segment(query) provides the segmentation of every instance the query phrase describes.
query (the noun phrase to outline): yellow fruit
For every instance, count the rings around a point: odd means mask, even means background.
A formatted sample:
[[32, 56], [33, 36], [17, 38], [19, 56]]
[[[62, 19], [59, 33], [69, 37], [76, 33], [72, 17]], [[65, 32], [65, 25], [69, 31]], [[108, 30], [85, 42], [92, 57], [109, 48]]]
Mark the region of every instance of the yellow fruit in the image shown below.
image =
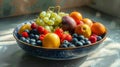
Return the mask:
[[82, 35], [88, 38], [90, 37], [91, 33], [91, 28], [86, 24], [82, 24], [78, 25], [75, 29], [75, 33], [80, 34], [78, 35]]
[[29, 24], [25, 24], [19, 29], [18, 33], [20, 34], [27, 29], [30, 30], [31, 30], [31, 25]]
[[53, 33], [49, 33], [47, 34], [46, 34], [42, 42], [43, 46], [43, 47], [52, 48], [59, 48], [60, 44], [60, 39], [57, 34]]
[[86, 24], [90, 26], [91, 27], [93, 23], [91, 19], [87, 18], [84, 18], [82, 21]]

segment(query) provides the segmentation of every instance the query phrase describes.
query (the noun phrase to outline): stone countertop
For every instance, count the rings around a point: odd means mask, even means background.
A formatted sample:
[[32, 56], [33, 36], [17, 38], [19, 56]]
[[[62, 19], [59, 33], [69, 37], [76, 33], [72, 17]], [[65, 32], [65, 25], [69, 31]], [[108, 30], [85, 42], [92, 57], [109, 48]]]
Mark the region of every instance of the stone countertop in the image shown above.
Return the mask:
[[87, 17], [95, 21], [101, 22], [102, 23], [107, 27], [108, 31], [108, 36], [106, 40], [104, 41], [103, 45], [104, 45], [100, 50], [93, 54], [92, 55], [77, 59], [71, 60], [57, 61], [53, 60], [49, 60], [38, 58], [31, 56], [30, 56], [24, 52], [24, 51], [19, 48], [12, 34], [13, 30], [16, 26], [17, 25], [25, 21], [28, 21], [35, 18], [37, 15], [38, 14], [28, 15], [21, 16], [6, 18], [0, 18], [0, 67], [51, 67], [49, 66], [54, 67], [120, 67], [120, 63], [119, 65], [120, 59], [120, 35], [119, 37], [120, 31], [120, 18], [114, 17], [100, 12], [91, 8], [87, 7], [84, 7], [80, 8], [76, 8], [64, 10], [64, 11], [69, 12], [73, 10], [75, 10], [80, 11], [83, 15], [83, 17]]

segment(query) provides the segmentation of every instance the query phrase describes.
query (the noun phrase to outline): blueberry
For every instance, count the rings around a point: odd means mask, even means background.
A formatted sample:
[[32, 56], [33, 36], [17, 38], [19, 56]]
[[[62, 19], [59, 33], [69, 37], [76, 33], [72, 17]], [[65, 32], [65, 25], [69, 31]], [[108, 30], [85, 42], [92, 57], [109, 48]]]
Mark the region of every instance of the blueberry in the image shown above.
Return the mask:
[[69, 44], [69, 43], [66, 39], [65, 41], [64, 39], [63, 44]]
[[76, 43], [76, 46], [83, 46], [83, 43], [79, 41], [79, 42]]
[[60, 48], [67, 48], [69, 46], [66, 44], [62, 44], [61, 43]]
[[36, 43], [34, 42], [29, 43], [34, 46], [36, 46]]
[[73, 38], [72, 41], [73, 45], [74, 44], [78, 42], [77, 38]]
[[35, 35], [31, 33], [29, 36], [30, 38], [34, 38], [35, 36]]
[[101, 36], [97, 36], [97, 41], [99, 41], [103, 38]]
[[39, 35], [35, 35], [34, 37], [37, 41], [39, 39]]
[[86, 41], [84, 45], [87, 45], [92, 43], [90, 41]]
[[30, 39], [30, 43], [35, 42], [37, 41], [34, 39]]
[[26, 41], [26, 43], [30, 43], [30, 40], [26, 39], [25, 43]]
[[78, 41], [79, 41], [84, 39], [84, 36], [82, 35], [80, 35], [77, 37]]
[[27, 32], [29, 35], [30, 31], [27, 29], [23, 32]]
[[41, 40], [37, 40], [36, 42], [37, 46], [42, 46], [42, 41]]
[[85, 42], [89, 40], [88, 38], [84, 38], [84, 40]]
[[24, 41], [25, 42], [26, 42], [26, 38], [24, 37], [20, 37], [20, 40]]
[[23, 36], [21, 34], [17, 33], [18, 40], [19, 39]]
[[84, 46], [85, 42], [84, 40], [80, 40], [81, 44], [82, 42]]
[[76, 47], [74, 44], [70, 43], [69, 43], [68, 47]]
[[35, 34], [39, 34], [37, 30], [38, 29], [32, 29], [30, 32], [30, 33]]
[[74, 38], [76, 38], [78, 36], [75, 32], [72, 36]]

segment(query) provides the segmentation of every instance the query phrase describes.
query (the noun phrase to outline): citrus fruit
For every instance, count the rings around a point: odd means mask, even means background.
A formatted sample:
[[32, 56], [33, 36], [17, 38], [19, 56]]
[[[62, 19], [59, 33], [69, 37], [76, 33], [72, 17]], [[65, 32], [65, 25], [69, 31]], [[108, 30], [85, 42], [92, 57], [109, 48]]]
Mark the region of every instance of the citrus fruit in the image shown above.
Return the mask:
[[90, 37], [91, 33], [91, 28], [86, 24], [80, 24], [82, 25], [78, 25], [75, 29], [75, 33], [80, 34], [78, 35], [82, 35], [88, 38]]
[[74, 11], [70, 13], [70, 16], [75, 20], [77, 25], [80, 23], [78, 23], [81, 19], [82, 21], [82, 14], [76, 11]]
[[82, 21], [86, 24], [90, 26], [91, 27], [93, 23], [91, 19], [87, 18], [84, 18]]
[[47, 34], [46, 34], [42, 42], [43, 43], [43, 47], [52, 48], [59, 48], [60, 44], [60, 39], [58, 35], [54, 33], [49, 33]]
[[18, 33], [20, 34], [26, 30], [26, 29], [31, 30], [31, 25], [29, 24], [25, 24], [19, 29]]
[[99, 22], [95, 22], [95, 24], [94, 22], [91, 28], [92, 32], [97, 35], [101, 35], [105, 33], [106, 32], [106, 28], [103, 24]]

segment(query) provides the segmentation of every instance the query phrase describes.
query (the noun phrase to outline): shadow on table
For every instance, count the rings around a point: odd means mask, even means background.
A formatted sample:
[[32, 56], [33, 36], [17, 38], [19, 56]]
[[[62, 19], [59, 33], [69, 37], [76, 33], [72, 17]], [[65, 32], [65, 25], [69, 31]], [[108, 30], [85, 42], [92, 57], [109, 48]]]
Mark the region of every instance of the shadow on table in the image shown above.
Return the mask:
[[21, 58], [21, 60], [19, 62], [18, 67], [78, 67], [86, 60], [87, 56], [76, 59], [70, 60], [49, 60], [36, 57], [29, 55], [25, 53]]

